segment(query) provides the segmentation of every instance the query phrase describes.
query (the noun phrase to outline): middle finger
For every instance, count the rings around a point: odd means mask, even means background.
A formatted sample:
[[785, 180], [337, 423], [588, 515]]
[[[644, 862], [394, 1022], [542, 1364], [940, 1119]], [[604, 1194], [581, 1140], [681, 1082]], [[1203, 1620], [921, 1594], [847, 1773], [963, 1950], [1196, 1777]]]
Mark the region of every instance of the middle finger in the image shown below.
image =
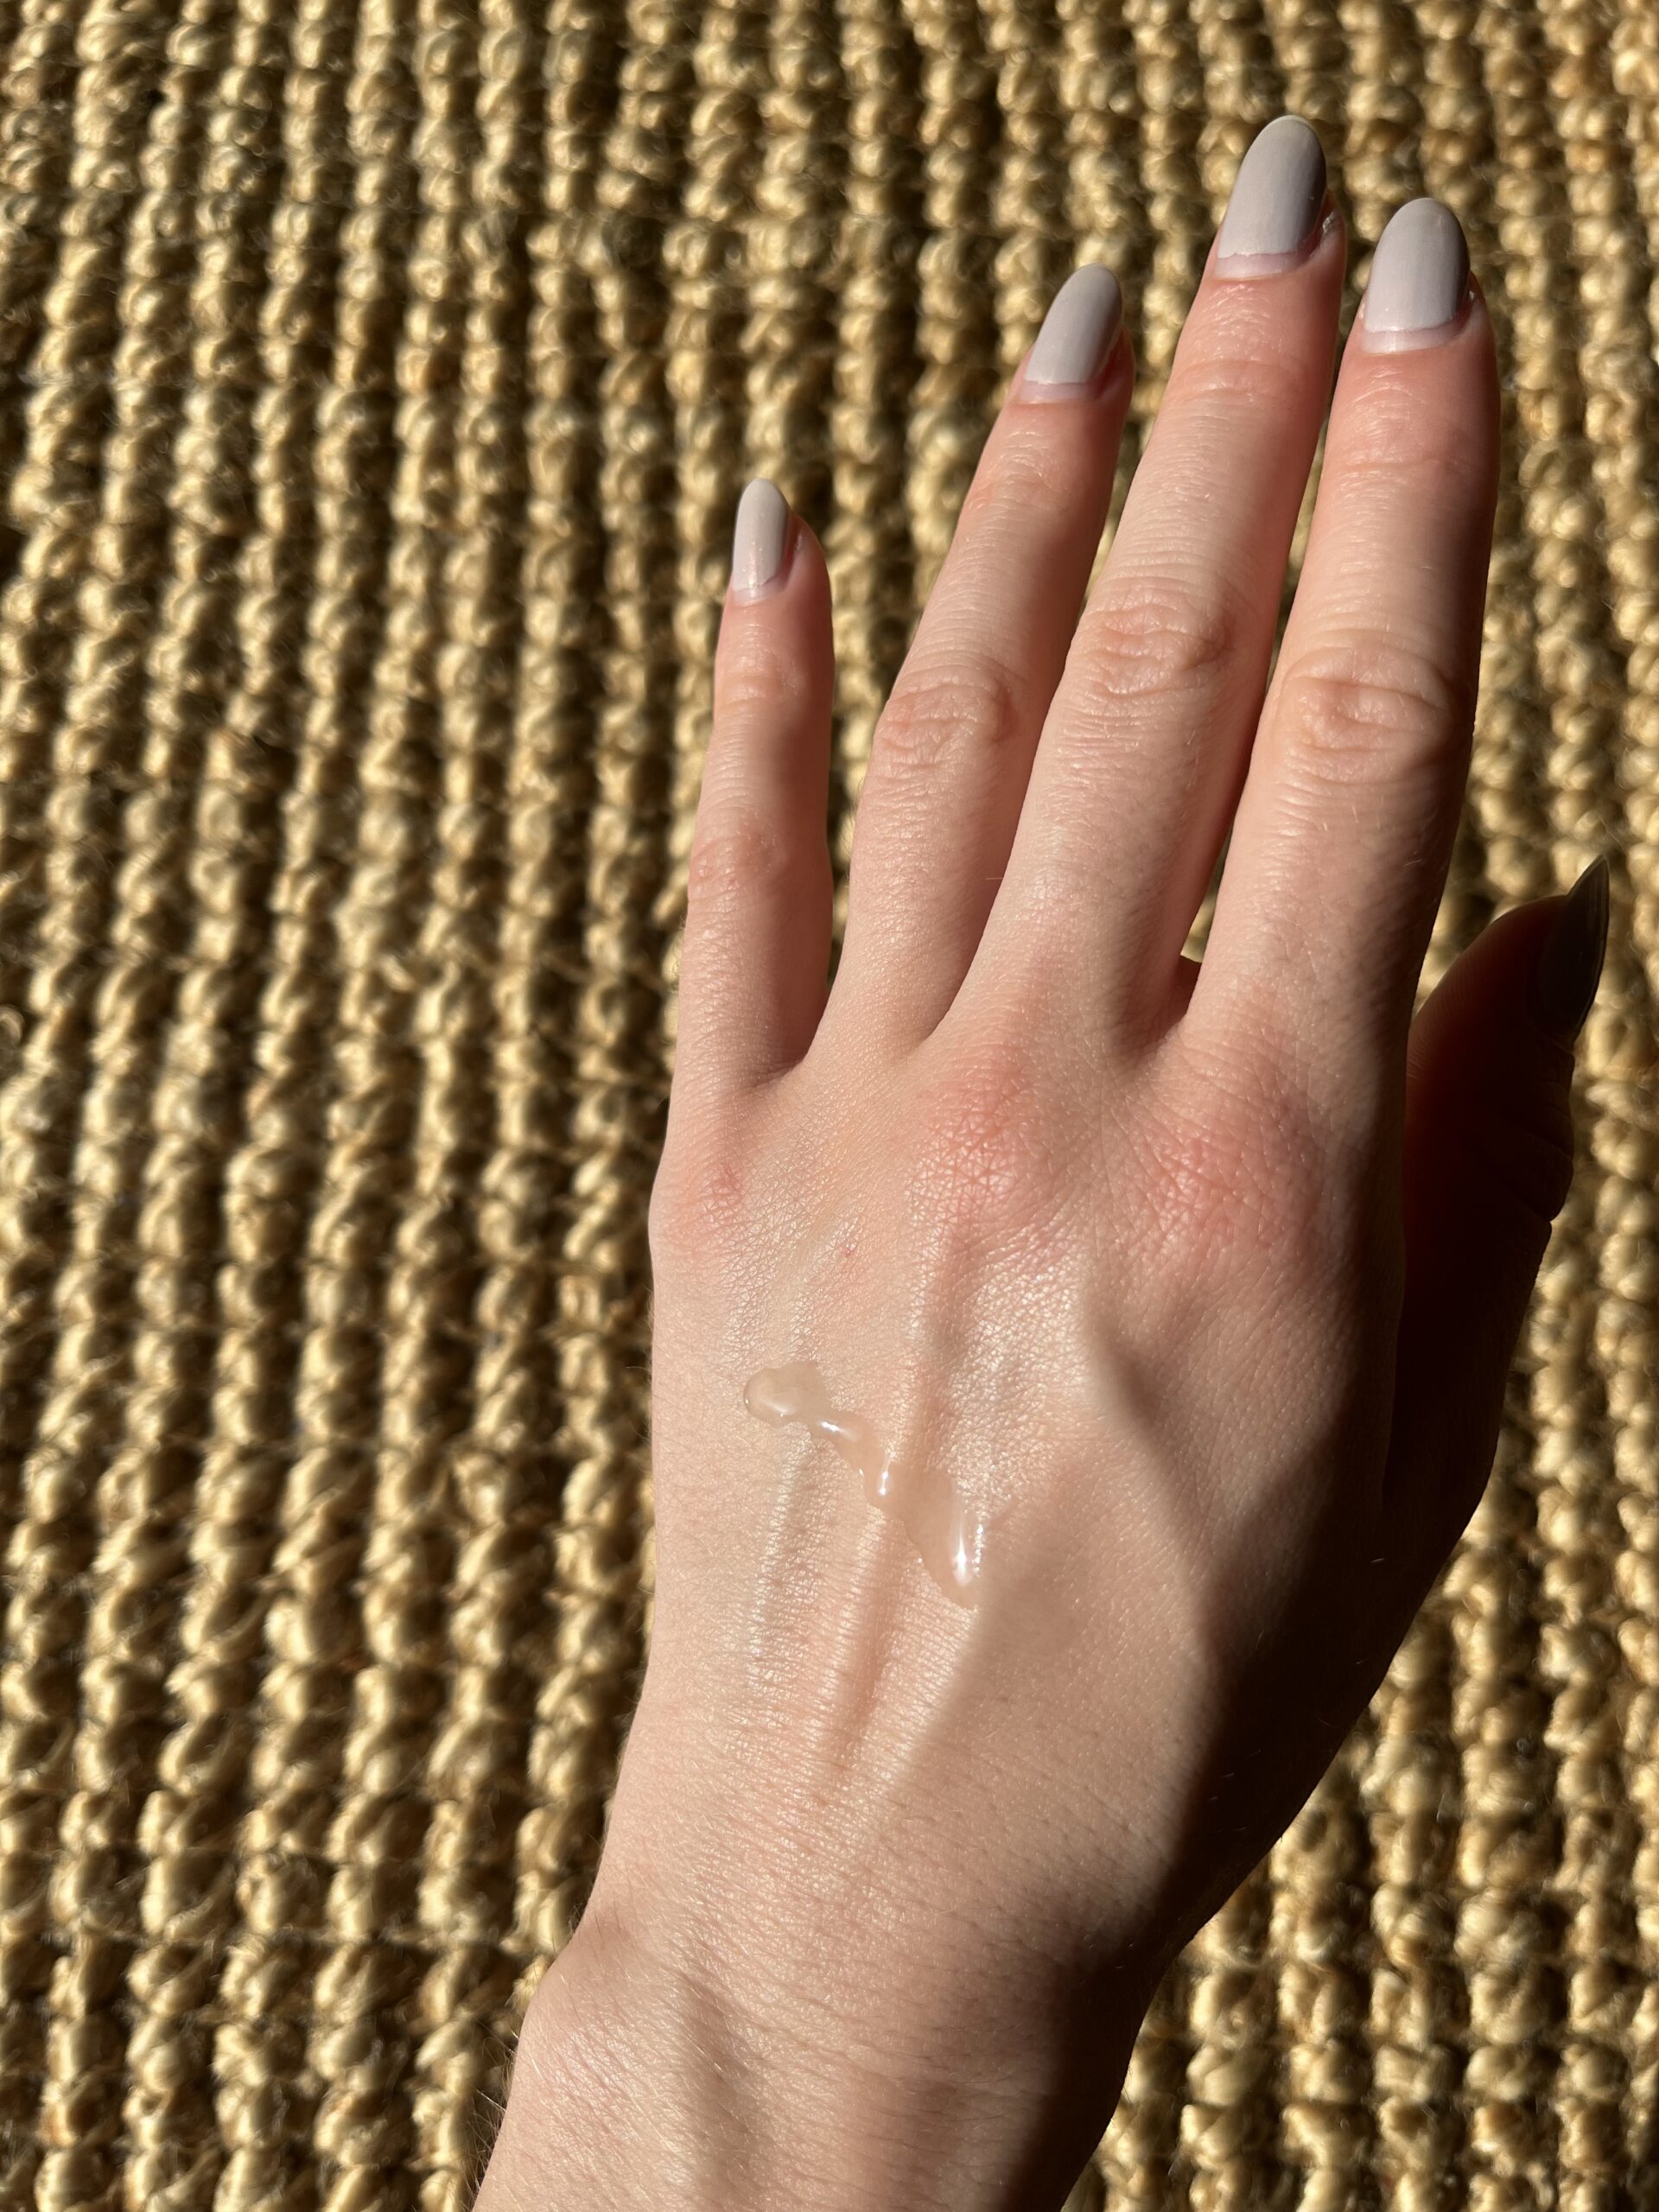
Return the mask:
[[1144, 1024], [1167, 1008], [1182, 945], [1209, 879], [1237, 796], [1263, 694], [1288, 552], [1332, 384], [1345, 245], [1338, 219], [1326, 208], [1325, 159], [1313, 131], [1287, 116], [1267, 126], [1245, 156], [1209, 265], [1179, 343], [1169, 385], [1101, 577], [1083, 614], [1039, 745], [1003, 887], [988, 922], [979, 963], [996, 988], [1024, 988], [1033, 960], [1052, 968], [1039, 916], [1057, 912], [1091, 976], [1087, 996], [1100, 1018]]

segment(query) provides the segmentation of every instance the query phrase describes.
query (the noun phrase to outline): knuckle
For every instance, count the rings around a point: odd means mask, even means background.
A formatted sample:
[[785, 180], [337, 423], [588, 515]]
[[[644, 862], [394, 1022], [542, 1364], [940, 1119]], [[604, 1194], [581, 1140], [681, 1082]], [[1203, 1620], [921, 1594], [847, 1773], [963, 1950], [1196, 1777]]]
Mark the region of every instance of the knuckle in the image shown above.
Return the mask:
[[948, 669], [924, 661], [906, 667], [880, 720], [872, 753], [872, 775], [907, 779], [932, 773], [947, 756], [964, 746], [999, 753], [1011, 748], [1029, 726], [1027, 687], [997, 656], [984, 649], [968, 646], [954, 652]]
[[1235, 340], [1195, 355], [1185, 365], [1179, 395], [1183, 408], [1205, 411], [1213, 407], [1224, 410], [1227, 428], [1235, 428], [1237, 411], [1242, 408], [1252, 408], [1267, 397], [1266, 385], [1268, 365], [1260, 355], [1242, 348]]
[[920, 1115], [921, 1138], [911, 1175], [912, 1205], [933, 1228], [973, 1231], [1027, 1217], [1046, 1170], [1046, 1139], [1033, 1067], [1027, 1050], [1014, 1038], [990, 1036], [956, 1058], [928, 1090]]
[[1275, 710], [1294, 763], [1319, 783], [1367, 784], [1433, 772], [1444, 765], [1472, 722], [1472, 686], [1426, 652], [1375, 635], [1310, 647], [1281, 670], [1277, 679]]
[[1276, 1298], [1293, 1300], [1301, 1288], [1316, 1296], [1332, 1281], [1352, 1243], [1353, 1224], [1341, 1199], [1344, 1179], [1332, 1170], [1331, 1141], [1304, 1105], [1242, 1069], [1210, 1070], [1197, 1095], [1201, 1103], [1173, 1107], [1161, 1122], [1152, 1161], [1157, 1209], [1166, 1242], [1184, 1275], [1205, 1284], [1244, 1277], [1273, 1281]]
[[706, 824], [699, 823], [687, 865], [687, 927], [696, 929], [757, 893], [775, 886], [790, 874], [795, 859], [790, 845], [776, 824], [752, 807], [727, 804]]
[[740, 634], [723, 632], [715, 663], [713, 702], [716, 724], [749, 725], [759, 720], [791, 723], [806, 719], [813, 710], [817, 682], [808, 659], [789, 641], [778, 625], [767, 622], [744, 623]]
[[1221, 579], [1206, 579], [1200, 584], [1173, 576], [1116, 581], [1109, 576], [1089, 609], [1079, 645], [1082, 679], [1090, 696], [1115, 703], [1211, 689], [1234, 676], [1249, 633], [1249, 617], [1238, 592]]
[[734, 1249], [741, 1230], [744, 1191], [734, 1136], [727, 1116], [716, 1112], [705, 1114], [697, 1134], [677, 1133], [665, 1143], [650, 1193], [646, 1222], [648, 1247], [655, 1266], [683, 1267], [687, 1261], [714, 1259]]
[[1194, 444], [1205, 461], [1212, 465], [1217, 446], [1237, 450], [1237, 442], [1254, 423], [1268, 423], [1281, 416], [1288, 396], [1298, 396], [1310, 379], [1303, 347], [1287, 341], [1277, 322], [1262, 322], [1258, 302], [1234, 297], [1229, 303], [1232, 320], [1216, 327], [1208, 346], [1192, 354], [1180, 367], [1179, 392], [1172, 386], [1171, 398], [1199, 435]]
[[995, 529], [994, 516], [1036, 509], [1051, 510], [1072, 497], [1077, 465], [1068, 441], [1055, 434], [1064, 428], [1064, 411], [1045, 409], [1004, 419], [999, 433], [983, 454], [964, 505], [963, 525], [971, 518]]
[[1503, 1111], [1464, 1134], [1465, 1173], [1491, 1192], [1541, 1241], [1547, 1238], [1569, 1192], [1577, 1164], [1570, 1119], [1556, 1102], [1538, 1100], [1529, 1112], [1525, 1099], [1507, 1102]]
[[1342, 424], [1338, 464], [1348, 493], [1380, 512], [1414, 511], [1432, 515], [1456, 509], [1482, 486], [1484, 466], [1478, 441], [1471, 440], [1462, 412], [1427, 407], [1421, 381], [1403, 367], [1409, 356], [1372, 356], [1363, 404]]

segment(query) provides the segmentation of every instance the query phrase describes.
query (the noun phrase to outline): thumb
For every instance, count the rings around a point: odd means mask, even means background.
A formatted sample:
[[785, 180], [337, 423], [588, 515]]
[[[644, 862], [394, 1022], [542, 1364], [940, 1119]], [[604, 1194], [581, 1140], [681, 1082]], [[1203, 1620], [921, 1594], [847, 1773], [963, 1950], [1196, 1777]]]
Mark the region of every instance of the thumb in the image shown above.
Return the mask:
[[1605, 860], [1594, 862], [1567, 895], [1520, 908], [1498, 919], [1454, 964], [1414, 1021], [1408, 1043], [1402, 1190], [1406, 1262], [1389, 1471], [1402, 1546], [1421, 1551], [1425, 1587], [1460, 1535], [1490, 1471], [1513, 1351], [1554, 1219], [1567, 1197], [1574, 1163], [1570, 1101], [1574, 1040], [1592, 1002], [1605, 950], [1610, 882]]

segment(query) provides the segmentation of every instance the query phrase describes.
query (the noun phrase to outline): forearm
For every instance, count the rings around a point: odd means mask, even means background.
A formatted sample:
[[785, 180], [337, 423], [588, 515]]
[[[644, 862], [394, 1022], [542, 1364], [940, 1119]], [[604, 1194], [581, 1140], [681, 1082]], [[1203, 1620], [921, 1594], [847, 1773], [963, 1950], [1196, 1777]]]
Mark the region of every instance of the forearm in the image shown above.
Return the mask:
[[[868, 1987], [861, 2013], [852, 2017], [833, 1960], [815, 1977], [803, 1956], [794, 1974], [740, 1993], [645, 1952], [613, 1923], [587, 1923], [539, 1989], [524, 2025], [505, 2118], [477, 2212], [654, 2212], [670, 2203], [682, 2212], [1056, 2212], [1110, 2115], [1141, 2012], [1128, 1976], [1117, 1991], [994, 1990], [931, 1971], [925, 1959]], [[941, 1923], [941, 1947], [957, 1944], [963, 1932]]]

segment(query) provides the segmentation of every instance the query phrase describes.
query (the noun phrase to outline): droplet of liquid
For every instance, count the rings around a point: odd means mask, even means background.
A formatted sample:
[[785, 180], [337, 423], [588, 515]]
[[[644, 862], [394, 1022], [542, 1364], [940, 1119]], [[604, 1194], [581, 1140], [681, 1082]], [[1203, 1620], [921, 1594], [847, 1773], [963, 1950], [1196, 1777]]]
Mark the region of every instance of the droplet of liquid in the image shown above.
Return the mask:
[[893, 1448], [865, 1415], [832, 1407], [821, 1372], [810, 1361], [756, 1371], [745, 1388], [745, 1403], [751, 1414], [773, 1427], [797, 1421], [829, 1443], [862, 1476], [868, 1502], [894, 1517], [906, 1529], [925, 1567], [948, 1599], [967, 1608], [977, 1605], [988, 1523], [960, 1499], [948, 1478], [898, 1459]]

